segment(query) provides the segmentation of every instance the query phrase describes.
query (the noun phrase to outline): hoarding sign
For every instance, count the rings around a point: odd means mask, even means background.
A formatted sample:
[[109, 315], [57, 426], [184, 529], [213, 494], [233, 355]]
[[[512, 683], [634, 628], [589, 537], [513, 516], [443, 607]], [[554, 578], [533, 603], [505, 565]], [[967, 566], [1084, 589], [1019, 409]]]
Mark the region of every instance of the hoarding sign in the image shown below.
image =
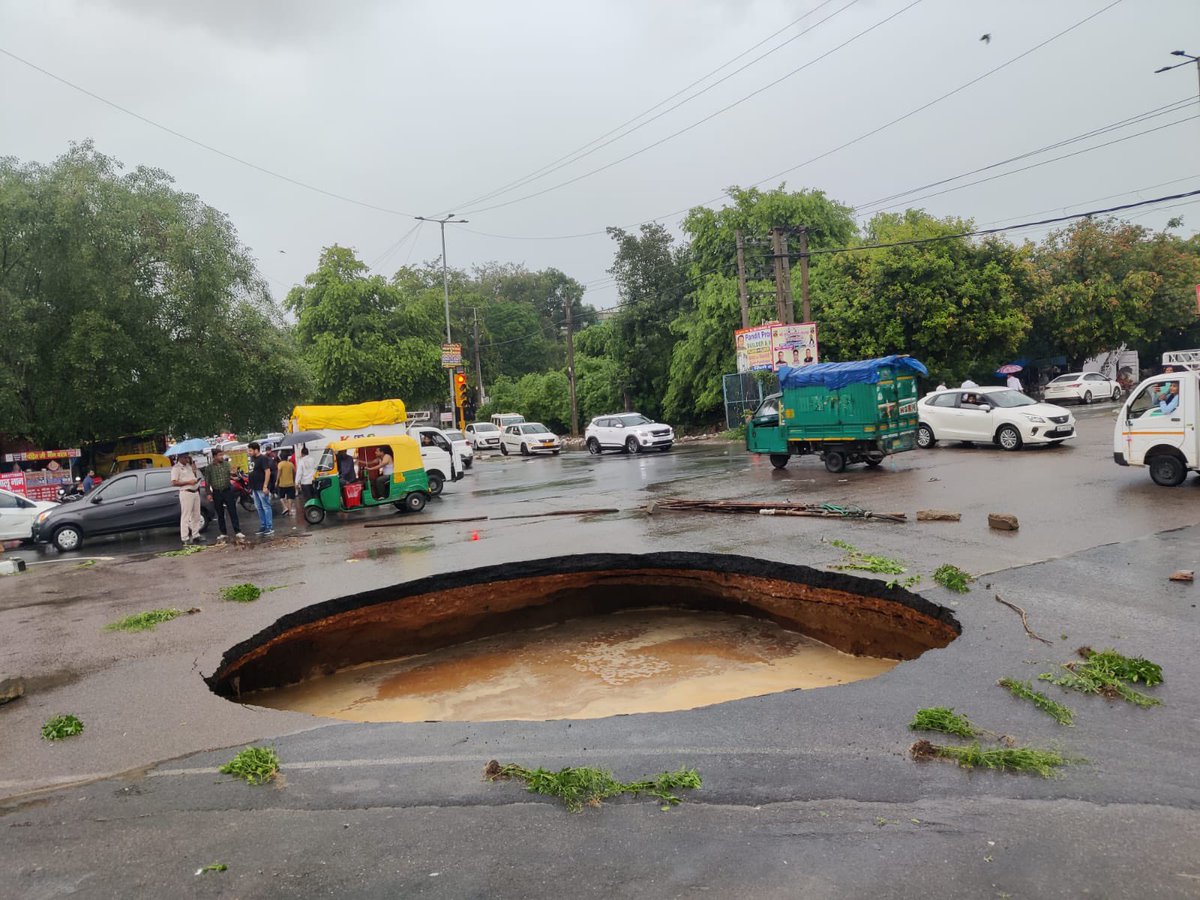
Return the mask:
[[735, 344], [737, 356], [737, 372], [762, 371], [769, 371], [773, 368], [771, 352], [771, 323], [756, 328], [744, 329], [735, 332]]
[[816, 323], [795, 323], [797, 324], [776, 325], [771, 330], [771, 352], [772, 368], [777, 371], [781, 364], [793, 368], [797, 368], [818, 362], [817, 328]]
[[11, 453], [5, 454], [5, 462], [40, 461], [63, 459], [73, 459], [81, 457], [81, 451], [75, 447], [71, 449], [43, 450]]
[[26, 489], [25, 474], [22, 472], [0, 473], [0, 489], [6, 490], [16, 494], [25, 495]]
[[460, 344], [454, 344], [448, 343], [442, 345], [441, 356], [441, 364], [443, 368], [455, 368], [462, 365], [462, 350]]

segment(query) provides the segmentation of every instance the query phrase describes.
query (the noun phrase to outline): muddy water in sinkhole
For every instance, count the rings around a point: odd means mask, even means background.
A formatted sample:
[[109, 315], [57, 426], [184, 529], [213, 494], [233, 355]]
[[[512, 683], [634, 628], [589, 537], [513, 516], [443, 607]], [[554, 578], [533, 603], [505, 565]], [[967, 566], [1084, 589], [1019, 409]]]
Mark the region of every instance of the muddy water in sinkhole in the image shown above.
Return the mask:
[[792, 689], [825, 687], [875, 677], [895, 667], [897, 660], [851, 655], [767, 620], [721, 612], [652, 608], [574, 618], [541, 628], [512, 631], [411, 656], [352, 667], [291, 686], [242, 694], [241, 702], [354, 721], [387, 722], [582, 719], [629, 713], [681, 710]]

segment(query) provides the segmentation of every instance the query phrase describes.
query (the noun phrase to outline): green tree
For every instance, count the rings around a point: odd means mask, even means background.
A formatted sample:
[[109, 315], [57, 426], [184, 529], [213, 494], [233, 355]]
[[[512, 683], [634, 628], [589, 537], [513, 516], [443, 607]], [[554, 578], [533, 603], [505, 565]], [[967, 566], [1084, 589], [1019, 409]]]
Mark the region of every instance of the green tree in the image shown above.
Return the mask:
[[1200, 239], [1186, 241], [1165, 232], [1154, 233], [1142, 227], [1119, 221], [1085, 219], [1052, 234], [1037, 248], [1034, 259], [1040, 273], [1042, 290], [1027, 307], [1040, 341], [1067, 356], [1073, 369], [1093, 355], [1125, 345], [1147, 351], [1194, 346], [1196, 315], [1195, 285], [1200, 282]]
[[26, 435], [39, 444], [67, 444], [147, 431], [202, 434], [225, 428], [240, 430], [277, 426], [286, 410], [307, 390], [307, 375], [262, 279], [228, 219], [195, 196], [175, 190], [167, 173], [142, 167], [122, 175], [120, 164], [83, 142], [48, 166], [0, 159], [0, 318], [7, 338], [0, 345], [0, 432]]
[[446, 393], [440, 362], [440, 343], [437, 323], [432, 314], [431, 286], [400, 286], [368, 271], [351, 250], [336, 245], [323, 250], [317, 269], [306, 278], [304, 286], [293, 288], [285, 303], [297, 315], [297, 334], [315, 376], [315, 401], [329, 403], [354, 403], [397, 396], [411, 404], [423, 403]]
[[861, 359], [903, 352], [916, 357], [929, 366], [932, 377], [950, 380], [987, 374], [1017, 351], [1030, 327], [1022, 308], [1029, 299], [1022, 292], [1032, 281], [1028, 248], [1019, 249], [995, 238], [979, 243], [951, 236], [971, 230], [971, 222], [954, 219], [936, 219], [921, 211], [910, 210], [902, 214], [879, 214], [868, 224], [863, 244], [924, 241], [916, 244], [815, 256], [812, 275], [813, 315], [818, 322], [822, 358], [827, 361]]

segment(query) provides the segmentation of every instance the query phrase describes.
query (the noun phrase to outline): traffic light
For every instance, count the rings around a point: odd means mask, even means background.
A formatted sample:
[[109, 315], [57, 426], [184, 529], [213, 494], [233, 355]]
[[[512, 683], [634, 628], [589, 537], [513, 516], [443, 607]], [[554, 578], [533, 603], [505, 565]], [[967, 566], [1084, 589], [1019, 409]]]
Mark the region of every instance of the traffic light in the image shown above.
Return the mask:
[[461, 409], [466, 405], [467, 399], [467, 377], [462, 371], [454, 374], [454, 395], [455, 405]]

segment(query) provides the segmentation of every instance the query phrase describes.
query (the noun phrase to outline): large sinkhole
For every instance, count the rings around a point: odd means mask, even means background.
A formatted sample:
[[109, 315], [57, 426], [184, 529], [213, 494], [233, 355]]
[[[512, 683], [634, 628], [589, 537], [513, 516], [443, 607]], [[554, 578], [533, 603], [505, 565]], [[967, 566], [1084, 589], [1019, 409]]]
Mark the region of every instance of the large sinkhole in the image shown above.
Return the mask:
[[440, 575], [332, 600], [299, 610], [229, 650], [208, 683], [215, 692], [239, 702], [355, 721], [399, 721], [593, 718], [626, 713], [679, 710], [787, 690], [825, 687], [873, 677], [954, 640], [962, 630], [950, 611], [908, 591], [874, 580], [738, 556], [694, 553], [590, 554], [507, 564]]

